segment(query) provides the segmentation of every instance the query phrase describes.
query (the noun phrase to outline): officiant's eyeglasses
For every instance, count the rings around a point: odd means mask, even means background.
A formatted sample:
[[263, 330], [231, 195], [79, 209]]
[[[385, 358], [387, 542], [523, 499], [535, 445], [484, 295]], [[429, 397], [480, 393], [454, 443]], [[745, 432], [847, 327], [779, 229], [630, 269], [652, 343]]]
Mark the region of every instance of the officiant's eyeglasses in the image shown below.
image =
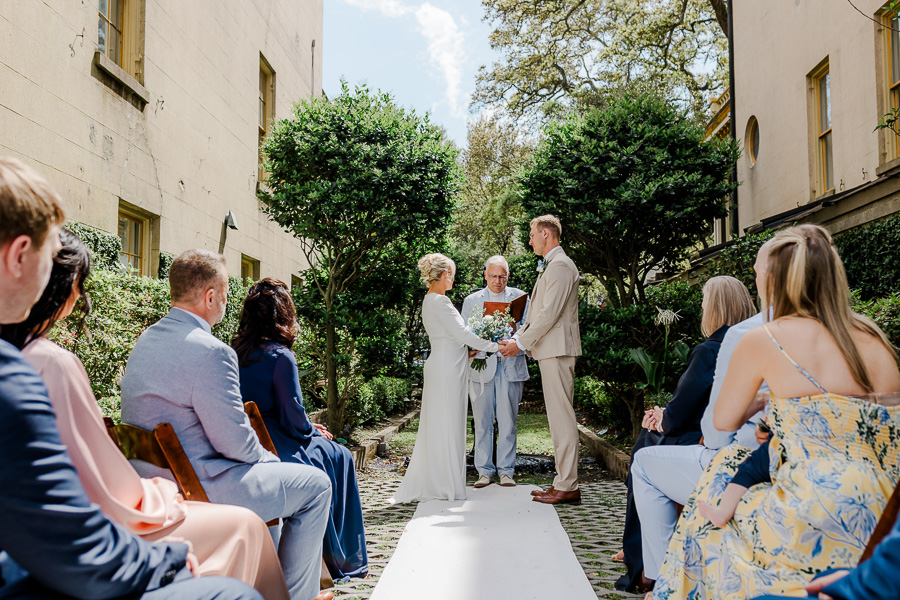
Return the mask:
[[500, 280], [507, 280], [509, 277], [509, 275], [487, 275], [488, 278]]

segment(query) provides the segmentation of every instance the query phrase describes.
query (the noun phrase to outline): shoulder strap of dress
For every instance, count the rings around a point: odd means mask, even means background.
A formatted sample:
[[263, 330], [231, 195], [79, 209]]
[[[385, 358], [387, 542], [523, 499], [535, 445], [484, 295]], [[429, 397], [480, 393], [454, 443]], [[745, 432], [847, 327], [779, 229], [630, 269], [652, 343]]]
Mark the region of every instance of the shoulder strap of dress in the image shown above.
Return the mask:
[[791, 357], [774, 337], [767, 325], [762, 325], [771, 340], [782, 354], [814, 385], [824, 394], [828, 392], [812, 377], [812, 376]]

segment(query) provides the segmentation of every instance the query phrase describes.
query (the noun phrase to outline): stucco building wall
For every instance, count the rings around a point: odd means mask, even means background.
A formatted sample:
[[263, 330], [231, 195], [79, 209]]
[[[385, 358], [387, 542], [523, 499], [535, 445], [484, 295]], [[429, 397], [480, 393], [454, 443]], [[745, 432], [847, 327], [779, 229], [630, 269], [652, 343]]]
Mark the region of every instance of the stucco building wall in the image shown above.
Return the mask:
[[[63, 196], [67, 217], [116, 234], [120, 201], [153, 215], [149, 258], [154, 267], [160, 250], [176, 254], [193, 246], [224, 251], [231, 274], [240, 275], [242, 253], [260, 261], [260, 276], [274, 276], [286, 281], [307, 265], [295, 240], [264, 216], [256, 196], [257, 176], [260, 54], [275, 71], [275, 118], [287, 117], [293, 103], [321, 88], [323, 0], [144, 0], [143, 84], [149, 98], [145, 105], [117, 91], [94, 63], [98, 42], [98, 1], [48, 0], [44, 2], [0, 1], [0, 154], [17, 156], [42, 172]], [[228, 230], [223, 244], [223, 219], [232, 210], [240, 230]]]

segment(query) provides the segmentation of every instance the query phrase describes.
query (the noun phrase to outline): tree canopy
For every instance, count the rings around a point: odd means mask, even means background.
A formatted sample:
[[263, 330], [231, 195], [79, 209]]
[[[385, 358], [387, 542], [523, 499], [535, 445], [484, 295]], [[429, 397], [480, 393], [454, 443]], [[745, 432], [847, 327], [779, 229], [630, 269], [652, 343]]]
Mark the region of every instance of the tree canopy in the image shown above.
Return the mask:
[[[324, 356], [329, 427], [338, 432], [342, 429], [345, 394], [339, 393], [338, 366], [352, 360], [343, 344], [366, 342], [339, 332], [353, 330], [348, 320], [361, 313], [360, 303], [366, 298], [375, 303], [392, 294], [392, 290], [369, 289], [381, 269], [414, 269], [414, 258], [405, 257], [410, 264], [398, 263], [403, 255], [397, 248], [420, 248], [422, 241], [442, 236], [449, 224], [453, 206], [452, 198], [461, 183], [456, 150], [427, 118], [397, 107], [390, 95], [361, 86], [351, 90], [344, 81], [341, 94], [330, 100], [322, 98], [306, 100], [295, 106], [292, 117], [276, 123], [265, 144], [267, 189], [260, 193], [267, 215], [294, 235], [311, 266], [303, 275], [306, 290], [321, 299], [320, 325], [325, 337]], [[404, 287], [405, 279], [396, 284]]]
[[522, 203], [530, 216], [553, 212], [563, 221], [563, 242], [582, 272], [599, 277], [614, 305], [625, 305], [645, 300], [644, 288], [650, 271], [674, 269], [710, 232], [712, 219], [725, 216], [732, 185], [727, 178], [732, 164], [738, 157], [738, 150], [730, 140], [703, 142], [704, 132], [673, 104], [649, 95], [611, 97], [605, 106], [570, 115], [566, 120], [547, 124], [543, 139], [522, 179]]
[[720, 94], [727, 82], [727, 40], [724, 34], [727, 18], [724, 0], [557, 0], [483, 0], [486, 21], [492, 23], [491, 46], [502, 55], [496, 63], [480, 68], [474, 102], [481, 105], [503, 106], [515, 117], [530, 116], [581, 103], [614, 90], [633, 89], [663, 93], [700, 115], [710, 97]]

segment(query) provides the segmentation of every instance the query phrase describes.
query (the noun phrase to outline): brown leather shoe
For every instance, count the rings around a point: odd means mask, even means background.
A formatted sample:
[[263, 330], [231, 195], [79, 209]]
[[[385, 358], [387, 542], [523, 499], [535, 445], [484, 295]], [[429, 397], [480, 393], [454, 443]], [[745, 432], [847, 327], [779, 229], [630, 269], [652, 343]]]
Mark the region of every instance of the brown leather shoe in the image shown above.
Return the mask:
[[546, 490], [534, 490], [530, 492], [533, 497], [543, 496], [553, 492], [554, 490], [553, 486], [552, 486]]
[[581, 500], [580, 488], [572, 491], [562, 491], [554, 489], [552, 492], [539, 496], [533, 497], [533, 501], [548, 504], [558, 504], [563, 503], [580, 504]]
[[313, 600], [333, 600], [334, 596], [334, 592], [327, 590], [322, 590]]

